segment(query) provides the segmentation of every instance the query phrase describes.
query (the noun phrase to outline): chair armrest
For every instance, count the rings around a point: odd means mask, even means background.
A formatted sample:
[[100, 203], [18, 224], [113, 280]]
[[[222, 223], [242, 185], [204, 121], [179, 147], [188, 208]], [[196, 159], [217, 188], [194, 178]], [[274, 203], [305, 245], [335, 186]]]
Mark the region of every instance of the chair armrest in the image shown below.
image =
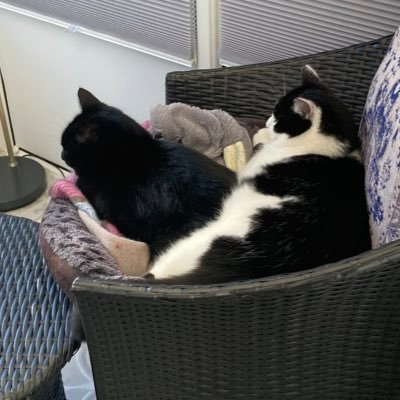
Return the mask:
[[383, 247], [343, 261], [295, 274], [282, 275], [253, 281], [220, 285], [182, 287], [150, 284], [143, 282], [132, 283], [97, 281], [79, 278], [73, 283], [73, 292], [79, 304], [88, 343], [98, 398], [116, 399], [129, 398], [133, 392], [136, 398], [197, 400], [201, 398], [243, 399], [257, 393], [256, 398], [286, 398], [288, 393], [294, 393], [297, 399], [326, 398], [326, 393], [332, 399], [351, 398], [369, 398], [371, 393], [383, 393], [383, 399], [398, 398], [399, 347], [400, 305], [400, 240]]
[[189, 299], [208, 297], [221, 297], [225, 295], [242, 295], [262, 291], [289, 290], [294, 287], [313, 285], [317, 282], [328, 282], [332, 280], [342, 280], [355, 279], [365, 271], [380, 273], [387, 275], [385, 271], [395, 269], [394, 273], [400, 274], [400, 239], [373, 250], [368, 251], [356, 256], [342, 260], [338, 262], [324, 265], [319, 267], [294, 273], [278, 275], [248, 281], [209, 285], [190, 285], [186, 286], [178, 285], [163, 285], [147, 282], [142, 279], [130, 282], [122, 281], [111, 281], [79, 277], [72, 284], [72, 290], [79, 300], [81, 295], [92, 293], [129, 297], [154, 299], [159, 298]]
[[264, 117], [271, 112], [277, 100], [288, 90], [299, 84], [300, 80], [300, 70], [303, 65], [310, 64], [317, 70], [324, 82], [328, 84], [353, 111], [355, 120], [359, 123], [370, 84], [391, 40], [392, 34], [367, 43], [358, 44], [337, 50], [320, 53], [314, 55], [295, 58], [277, 62], [204, 70], [197, 70], [168, 73], [166, 79], [166, 103], [180, 102], [207, 109], [222, 109], [234, 116], [247, 117]]

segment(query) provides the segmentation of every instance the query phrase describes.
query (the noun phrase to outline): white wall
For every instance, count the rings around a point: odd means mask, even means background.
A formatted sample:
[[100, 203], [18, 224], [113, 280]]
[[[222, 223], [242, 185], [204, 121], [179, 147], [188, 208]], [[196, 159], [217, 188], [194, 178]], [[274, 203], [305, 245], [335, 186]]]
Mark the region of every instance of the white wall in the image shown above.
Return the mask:
[[11, 114], [17, 145], [51, 161], [62, 164], [61, 156], [60, 135], [65, 126], [79, 110], [76, 93], [80, 86], [92, 91], [99, 99], [124, 111], [140, 122], [148, 118], [150, 108], [159, 103], [164, 103], [165, 94], [164, 86], [166, 72], [188, 69], [186, 67], [94, 38], [77, 33], [69, 33], [63, 28], [8, 11], [0, 9], [0, 63], [5, 80]]

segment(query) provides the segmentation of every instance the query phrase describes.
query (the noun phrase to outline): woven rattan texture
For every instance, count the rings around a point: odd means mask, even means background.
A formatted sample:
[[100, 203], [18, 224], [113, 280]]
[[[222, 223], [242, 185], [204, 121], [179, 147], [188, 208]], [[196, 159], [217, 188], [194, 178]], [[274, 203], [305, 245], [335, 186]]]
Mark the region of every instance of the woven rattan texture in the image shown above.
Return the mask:
[[168, 73], [166, 81], [167, 103], [176, 102], [181, 102], [208, 109], [222, 109], [234, 116], [254, 116], [265, 117], [271, 113], [276, 102], [286, 91], [300, 84], [300, 68], [306, 64], [312, 65], [319, 73], [324, 82], [329, 85], [352, 110], [355, 120], [359, 123], [371, 81], [380, 63], [391, 40], [391, 35], [372, 42], [352, 46], [344, 49], [321, 53], [316, 55], [296, 58], [279, 62], [216, 69], [212, 70], [199, 70]]
[[46, 382], [40, 385], [37, 391], [30, 395], [25, 398], [25, 400], [65, 400], [66, 398], [62, 378], [60, 370], [59, 372], [55, 374]]
[[109, 286], [88, 282], [76, 292], [85, 324], [95, 379], [98, 400], [136, 399], [145, 400], [253, 399], [266, 400], [319, 400], [323, 399], [398, 400], [400, 396], [400, 241], [386, 248], [376, 250], [349, 263], [340, 263], [298, 275], [296, 279], [275, 277], [272, 285], [268, 279], [246, 283], [246, 290], [238, 290], [235, 284], [216, 288], [200, 287], [183, 296], [186, 289], [174, 292], [174, 288], [125, 286], [126, 292], [115, 284]]
[[25, 398], [39, 400], [60, 400], [65, 398], [60, 375], [60, 370], [72, 348], [72, 341], [69, 337], [69, 327], [67, 321], [69, 302], [51, 276], [43, 261], [38, 244], [38, 224], [27, 219], [4, 215], [0, 215], [0, 384], [0, 399], [12, 400]]

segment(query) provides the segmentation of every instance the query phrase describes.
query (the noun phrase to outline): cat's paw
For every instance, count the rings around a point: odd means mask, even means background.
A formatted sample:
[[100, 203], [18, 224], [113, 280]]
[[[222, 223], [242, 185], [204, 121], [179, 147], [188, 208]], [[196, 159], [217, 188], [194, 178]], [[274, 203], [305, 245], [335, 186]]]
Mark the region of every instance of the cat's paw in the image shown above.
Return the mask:
[[264, 144], [270, 141], [269, 133], [267, 128], [263, 128], [259, 130], [258, 131], [253, 137], [253, 147], [256, 147], [257, 145]]

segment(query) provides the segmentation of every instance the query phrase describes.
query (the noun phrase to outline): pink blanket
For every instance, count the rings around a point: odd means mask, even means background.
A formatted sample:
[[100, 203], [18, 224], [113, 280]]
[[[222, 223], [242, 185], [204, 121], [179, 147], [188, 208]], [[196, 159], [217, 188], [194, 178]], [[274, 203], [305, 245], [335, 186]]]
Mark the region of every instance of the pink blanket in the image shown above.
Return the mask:
[[98, 217], [94, 209], [83, 194], [76, 185], [77, 176], [73, 173], [66, 178], [58, 181], [51, 187], [49, 193], [52, 198], [69, 200], [75, 205], [82, 220], [88, 229], [103, 245], [116, 260], [120, 268], [121, 272], [127, 275], [142, 277], [147, 273], [150, 257], [150, 253], [147, 244], [129, 239], [123, 237], [116, 227], [107, 221], [101, 221]]

